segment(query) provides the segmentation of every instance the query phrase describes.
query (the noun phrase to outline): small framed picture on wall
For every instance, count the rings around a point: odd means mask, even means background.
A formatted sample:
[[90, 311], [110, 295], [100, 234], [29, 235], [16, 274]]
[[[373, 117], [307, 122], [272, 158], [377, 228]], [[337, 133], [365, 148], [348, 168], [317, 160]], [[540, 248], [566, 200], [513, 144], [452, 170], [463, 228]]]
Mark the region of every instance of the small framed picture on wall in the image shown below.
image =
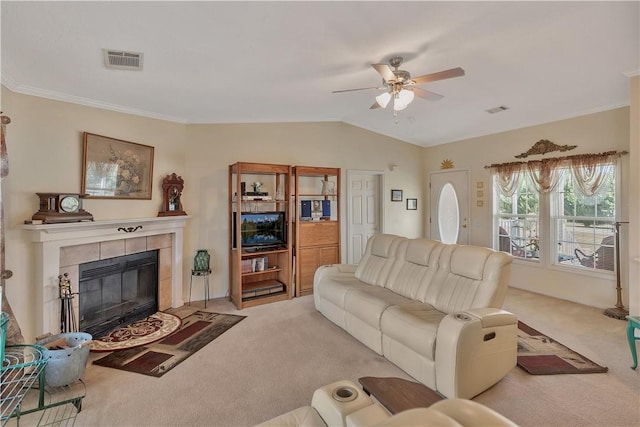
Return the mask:
[[417, 199], [415, 198], [407, 198], [406, 201], [406, 209], [409, 210], [417, 210]]
[[403, 191], [398, 189], [392, 189], [391, 192], [391, 201], [394, 202], [401, 202], [403, 199]]

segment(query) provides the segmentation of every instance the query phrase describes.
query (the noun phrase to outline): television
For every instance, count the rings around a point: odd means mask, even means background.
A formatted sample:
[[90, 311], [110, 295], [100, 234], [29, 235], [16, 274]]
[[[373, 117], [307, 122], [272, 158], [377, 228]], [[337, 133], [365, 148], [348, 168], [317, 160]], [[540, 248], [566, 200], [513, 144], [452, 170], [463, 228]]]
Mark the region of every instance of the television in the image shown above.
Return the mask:
[[[240, 215], [240, 224], [241, 244], [243, 248], [284, 245], [287, 243], [285, 212], [242, 212]], [[237, 244], [236, 240], [237, 236], [237, 216], [233, 213], [233, 247], [236, 248]]]

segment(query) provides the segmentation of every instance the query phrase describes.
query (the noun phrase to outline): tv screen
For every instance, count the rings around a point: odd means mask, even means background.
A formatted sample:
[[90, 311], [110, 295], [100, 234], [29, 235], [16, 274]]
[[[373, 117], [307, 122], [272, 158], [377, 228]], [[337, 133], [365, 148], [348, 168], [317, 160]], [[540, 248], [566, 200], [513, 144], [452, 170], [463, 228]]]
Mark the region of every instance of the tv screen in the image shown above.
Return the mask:
[[[284, 212], [264, 212], [260, 213], [254, 212], [249, 213], [241, 213], [240, 219], [241, 239], [241, 243], [242, 247], [248, 247], [278, 245], [286, 244], [286, 225]], [[238, 247], [235, 241], [237, 228], [236, 217], [234, 214], [234, 247]]]

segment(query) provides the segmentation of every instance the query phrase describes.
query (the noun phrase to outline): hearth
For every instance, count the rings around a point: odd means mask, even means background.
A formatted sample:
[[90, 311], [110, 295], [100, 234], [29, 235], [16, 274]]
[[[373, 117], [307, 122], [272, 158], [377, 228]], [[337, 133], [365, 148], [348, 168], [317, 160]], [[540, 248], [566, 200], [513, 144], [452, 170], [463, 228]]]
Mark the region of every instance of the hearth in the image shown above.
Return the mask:
[[102, 336], [119, 326], [126, 325], [144, 318], [158, 310], [158, 250], [138, 253], [79, 264], [79, 329], [96, 337]]

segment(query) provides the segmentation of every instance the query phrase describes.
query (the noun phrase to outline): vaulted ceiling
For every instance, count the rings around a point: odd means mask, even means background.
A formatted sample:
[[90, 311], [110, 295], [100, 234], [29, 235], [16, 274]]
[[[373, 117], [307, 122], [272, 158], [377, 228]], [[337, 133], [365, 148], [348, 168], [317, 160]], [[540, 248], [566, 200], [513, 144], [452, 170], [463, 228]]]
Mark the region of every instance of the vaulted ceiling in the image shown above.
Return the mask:
[[[640, 2], [205, 2], [110, 2], [49, 2], [1, 1], [1, 59], [2, 83], [12, 91], [185, 123], [217, 123], [341, 121], [421, 146], [429, 146], [629, 105], [629, 77], [640, 71]], [[379, 90], [332, 94], [332, 90], [381, 86], [381, 77], [369, 64], [385, 62], [398, 54], [406, 59], [401, 68], [417, 76], [461, 66], [467, 75], [420, 86], [445, 96], [436, 103], [417, 98], [394, 118], [392, 108], [369, 110]], [[108, 70], [104, 67], [103, 49], [143, 52], [143, 71]], [[509, 109], [490, 115], [485, 110], [504, 105]]]

